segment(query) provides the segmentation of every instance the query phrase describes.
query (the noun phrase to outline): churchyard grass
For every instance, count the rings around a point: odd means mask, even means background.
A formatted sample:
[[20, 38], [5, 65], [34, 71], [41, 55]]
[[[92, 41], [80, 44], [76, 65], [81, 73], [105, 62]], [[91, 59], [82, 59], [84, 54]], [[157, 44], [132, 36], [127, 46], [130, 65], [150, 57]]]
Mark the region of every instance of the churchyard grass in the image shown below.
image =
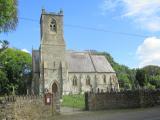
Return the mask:
[[77, 108], [81, 108], [81, 109], [85, 108], [85, 100], [84, 95], [80, 94], [76, 95], [64, 95], [63, 98], [62, 106], [71, 107]]

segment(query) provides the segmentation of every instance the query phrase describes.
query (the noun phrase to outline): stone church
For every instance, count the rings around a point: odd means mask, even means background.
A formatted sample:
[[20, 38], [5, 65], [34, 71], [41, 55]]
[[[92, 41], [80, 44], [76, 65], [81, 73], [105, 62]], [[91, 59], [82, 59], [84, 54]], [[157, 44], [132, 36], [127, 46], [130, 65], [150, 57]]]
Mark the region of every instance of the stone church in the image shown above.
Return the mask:
[[87, 51], [83, 52], [71, 51], [66, 50], [66, 48], [63, 31], [63, 11], [56, 13], [48, 13], [43, 8], [41, 15], [40, 22], [41, 38], [39, 50], [32, 50], [32, 57], [33, 75], [32, 88], [35, 94], [42, 94], [46, 91], [56, 93], [57, 91], [60, 95], [65, 94], [74, 94], [83, 93], [88, 91], [97, 92], [104, 92], [113, 90], [115, 91], [119, 91], [119, 86], [115, 71], [113, 69], [107, 59], [102, 55], [96, 55], [91, 52]]

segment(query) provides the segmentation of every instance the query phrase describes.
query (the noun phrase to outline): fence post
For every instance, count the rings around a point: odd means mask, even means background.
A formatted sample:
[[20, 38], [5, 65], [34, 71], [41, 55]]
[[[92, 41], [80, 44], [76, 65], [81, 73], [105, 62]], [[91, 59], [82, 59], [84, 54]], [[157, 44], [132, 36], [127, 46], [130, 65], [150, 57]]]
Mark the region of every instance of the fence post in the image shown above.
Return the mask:
[[89, 110], [89, 106], [88, 99], [89, 99], [88, 96], [89, 98], [88, 92], [85, 92], [85, 110]]

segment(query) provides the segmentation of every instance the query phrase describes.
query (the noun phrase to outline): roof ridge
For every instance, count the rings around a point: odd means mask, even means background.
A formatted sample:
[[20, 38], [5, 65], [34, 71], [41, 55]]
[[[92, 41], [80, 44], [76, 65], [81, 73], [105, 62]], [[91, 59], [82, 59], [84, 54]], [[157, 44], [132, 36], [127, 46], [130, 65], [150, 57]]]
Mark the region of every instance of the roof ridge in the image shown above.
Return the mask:
[[96, 73], [97, 71], [92, 58], [90, 52], [88, 52], [90, 58], [94, 69], [95, 71]]

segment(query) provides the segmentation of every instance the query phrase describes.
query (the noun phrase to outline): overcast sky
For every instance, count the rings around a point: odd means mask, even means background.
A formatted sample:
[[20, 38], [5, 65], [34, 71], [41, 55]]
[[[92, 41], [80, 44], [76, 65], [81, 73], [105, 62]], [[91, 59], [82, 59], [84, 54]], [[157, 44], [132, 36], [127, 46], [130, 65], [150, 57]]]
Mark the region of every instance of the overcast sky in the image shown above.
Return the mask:
[[67, 49], [71, 49], [81, 51], [90, 49], [95, 50], [108, 52], [112, 55], [116, 62], [126, 65], [132, 68], [137, 67], [142, 67], [151, 64], [160, 65], [160, 6], [160, 0], [38, 0], [19, 0], [19, 23], [16, 31], [6, 34], [0, 34], [0, 39], [5, 39], [9, 41], [12, 47], [18, 48], [22, 50], [31, 52], [32, 47], [38, 49], [40, 41], [40, 32], [39, 21], [42, 7], [44, 8], [49, 12], [57, 12], [62, 8], [64, 12], [64, 37], [67, 45]]

